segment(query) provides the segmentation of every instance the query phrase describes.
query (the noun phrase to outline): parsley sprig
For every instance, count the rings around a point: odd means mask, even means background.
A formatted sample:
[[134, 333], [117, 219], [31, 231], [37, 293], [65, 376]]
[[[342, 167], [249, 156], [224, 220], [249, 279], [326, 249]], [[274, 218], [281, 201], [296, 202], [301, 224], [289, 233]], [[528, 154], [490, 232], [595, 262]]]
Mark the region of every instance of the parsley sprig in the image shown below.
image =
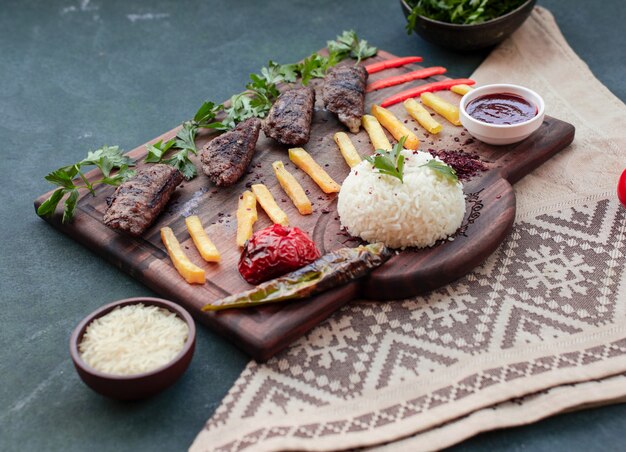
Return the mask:
[[[207, 101], [203, 103], [192, 120], [184, 123], [175, 140], [164, 143], [160, 142], [147, 146], [148, 154], [145, 161], [153, 163], [163, 162], [174, 166], [182, 172], [186, 179], [192, 179], [197, 173], [194, 163], [190, 160], [190, 154], [198, 154], [194, 143], [197, 132], [200, 128], [205, 128], [223, 131], [231, 130], [240, 122], [253, 117], [264, 118], [280, 94], [278, 85], [282, 83], [295, 83], [299, 77], [301, 82], [305, 87], [313, 78], [323, 78], [329, 69], [346, 58], [356, 59], [356, 65], [363, 59], [373, 56], [377, 53], [376, 47], [369, 46], [366, 40], [361, 40], [353, 30], [345, 31], [334, 40], [327, 42], [328, 56], [314, 53], [299, 63], [287, 64], [280, 64], [270, 60], [267, 66], [261, 69], [260, 73], [253, 73], [243, 92], [233, 95], [228, 106]], [[166, 160], [166, 155], [171, 148], [179, 150]], [[225, 114], [219, 122], [216, 118], [221, 111]]]
[[[374, 168], [378, 169], [378, 173], [389, 175], [398, 179], [403, 183], [403, 177], [405, 157], [402, 153], [407, 136], [403, 136], [398, 142], [391, 151], [380, 149], [376, 150], [375, 156], [366, 156], [366, 160], [372, 164]], [[454, 169], [450, 166], [440, 161], [433, 158], [426, 163], [420, 166], [430, 168], [437, 175], [451, 184], [458, 184], [458, 177]]]
[[403, 175], [405, 158], [401, 151], [402, 151], [407, 137], [403, 136], [398, 142], [390, 151], [382, 149], [377, 149], [374, 156], [366, 156], [366, 160], [372, 164], [374, 168], [378, 169], [379, 173], [389, 175], [398, 178], [403, 184]]
[[437, 175], [448, 181], [451, 184], [455, 184], [459, 182], [458, 177], [455, 170], [450, 166], [440, 161], [433, 158], [421, 167], [427, 167], [434, 171]]
[[[59, 202], [67, 195], [64, 204], [63, 223], [70, 221], [73, 217], [79, 197], [79, 189], [86, 189], [95, 197], [95, 187], [102, 184], [116, 186], [135, 175], [135, 171], [129, 168], [135, 165], [132, 159], [124, 155], [118, 146], [105, 146], [95, 151], [89, 151], [86, 158], [72, 165], [62, 167], [48, 174], [45, 179], [52, 184], [59, 187], [37, 209], [38, 216], [50, 216], [54, 213]], [[96, 166], [101, 172], [103, 177], [90, 183], [82, 169], [89, 166]], [[110, 174], [115, 170], [119, 170], [114, 175]]]

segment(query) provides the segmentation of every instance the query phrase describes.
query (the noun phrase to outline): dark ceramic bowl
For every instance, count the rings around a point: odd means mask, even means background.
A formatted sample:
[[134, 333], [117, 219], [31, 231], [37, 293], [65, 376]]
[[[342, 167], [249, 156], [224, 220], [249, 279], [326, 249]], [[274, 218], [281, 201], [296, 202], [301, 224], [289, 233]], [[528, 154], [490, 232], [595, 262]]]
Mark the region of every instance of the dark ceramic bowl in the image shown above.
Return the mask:
[[[111, 303], [100, 308], [83, 319], [73, 332], [70, 339], [70, 353], [76, 369], [80, 377], [91, 389], [105, 396], [120, 400], [134, 400], [148, 397], [161, 391], [173, 384], [187, 369], [194, 353], [196, 337], [194, 321], [188, 312], [178, 305], [166, 300], [155, 298], [142, 297], [121, 300]], [[189, 329], [188, 338], [181, 351], [167, 364], [153, 371], [134, 375], [122, 376], [107, 374], [94, 369], [86, 364], [82, 359], [78, 350], [78, 345], [82, 339], [88, 325], [94, 320], [105, 315], [117, 307], [140, 303], [147, 305], [154, 305], [171, 311], [187, 323]]]
[[[478, 50], [496, 45], [513, 33], [529, 16], [537, 0], [528, 0], [518, 8], [504, 15], [484, 23], [468, 25], [453, 24], [430, 19], [423, 16], [418, 16], [414, 29], [422, 38], [430, 42], [453, 50], [464, 51]], [[408, 18], [411, 8], [404, 0], [400, 0], [404, 15]]]

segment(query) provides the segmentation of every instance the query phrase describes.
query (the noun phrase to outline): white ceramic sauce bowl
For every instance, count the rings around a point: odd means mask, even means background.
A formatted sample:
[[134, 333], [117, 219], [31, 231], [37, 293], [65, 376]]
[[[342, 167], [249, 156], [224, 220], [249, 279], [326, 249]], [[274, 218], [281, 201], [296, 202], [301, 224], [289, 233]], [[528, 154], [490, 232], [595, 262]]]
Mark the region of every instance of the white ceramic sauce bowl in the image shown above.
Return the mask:
[[[497, 145], [505, 145], [515, 143], [523, 140], [529, 136], [539, 128], [543, 122], [545, 114], [545, 106], [544, 101], [541, 96], [532, 90], [521, 86], [510, 84], [492, 84], [479, 87], [469, 92], [462, 97], [460, 104], [460, 120], [462, 124], [473, 137], [488, 144]], [[530, 120], [515, 124], [492, 124], [477, 120], [470, 116], [466, 110], [466, 106], [473, 100], [481, 96], [496, 93], [514, 94], [522, 97], [537, 107], [537, 114]]]

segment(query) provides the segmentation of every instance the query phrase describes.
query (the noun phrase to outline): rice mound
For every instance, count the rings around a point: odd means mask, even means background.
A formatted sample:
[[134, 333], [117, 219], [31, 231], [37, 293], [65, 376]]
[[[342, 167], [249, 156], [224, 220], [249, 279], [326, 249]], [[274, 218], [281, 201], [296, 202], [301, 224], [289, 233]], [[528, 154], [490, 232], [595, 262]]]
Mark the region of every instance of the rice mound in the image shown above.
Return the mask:
[[454, 185], [430, 168], [421, 166], [433, 158], [429, 153], [403, 150], [405, 161], [403, 182], [392, 176], [381, 174], [366, 160], [355, 166], [343, 183], [338, 198], [338, 212], [342, 226], [353, 236], [357, 236], [370, 243], [381, 241], [392, 248], [416, 247], [420, 248], [432, 246], [439, 240], [449, 237], [460, 227], [465, 214], [465, 201], [461, 182]]

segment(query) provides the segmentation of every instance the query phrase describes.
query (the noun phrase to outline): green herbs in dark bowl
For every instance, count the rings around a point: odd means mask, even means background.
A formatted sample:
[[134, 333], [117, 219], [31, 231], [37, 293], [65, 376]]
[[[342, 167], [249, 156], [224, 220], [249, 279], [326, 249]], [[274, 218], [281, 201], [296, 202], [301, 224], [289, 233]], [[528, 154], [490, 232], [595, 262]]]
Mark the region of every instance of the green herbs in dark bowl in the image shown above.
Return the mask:
[[409, 33], [414, 31], [424, 39], [438, 45], [457, 50], [477, 50], [498, 44], [510, 35], [524, 22], [531, 12], [536, 0], [400, 0], [403, 11], [407, 19], [407, 29]]

